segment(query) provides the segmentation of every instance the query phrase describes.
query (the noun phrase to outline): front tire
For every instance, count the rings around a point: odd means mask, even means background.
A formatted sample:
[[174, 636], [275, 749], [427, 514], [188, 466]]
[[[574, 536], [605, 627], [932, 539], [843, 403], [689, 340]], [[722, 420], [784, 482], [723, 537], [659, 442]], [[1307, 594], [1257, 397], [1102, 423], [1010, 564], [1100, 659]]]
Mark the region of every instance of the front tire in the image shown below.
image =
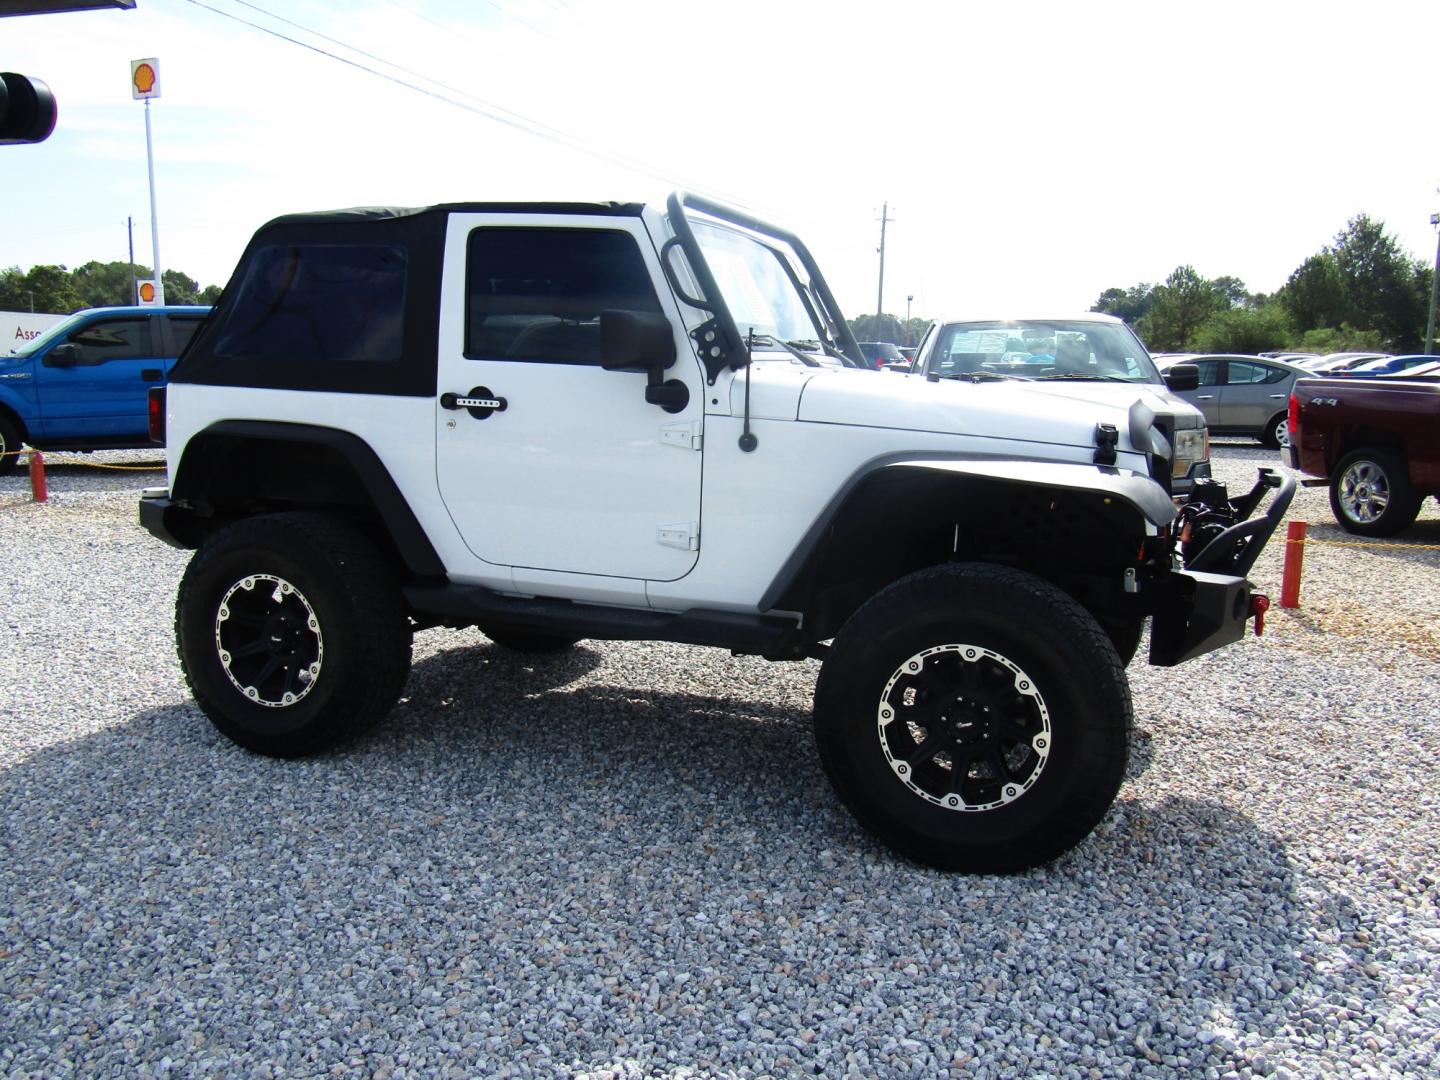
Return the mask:
[[974, 873], [1017, 872], [1051, 861], [1083, 839], [1109, 810], [1125, 773], [1132, 713], [1129, 687], [1113, 643], [1093, 617], [1062, 591], [1024, 571], [984, 564], [950, 564], [906, 576], [867, 602], [843, 627], [826, 658], [816, 690], [815, 723], [820, 759], [837, 793], [858, 820], [884, 843], [911, 859], [939, 868]]
[[372, 544], [344, 521], [317, 514], [287, 513], [242, 520], [219, 531], [199, 549], [182, 578], [177, 604], [176, 633], [181, 664], [196, 701], [218, 730], [240, 745], [268, 756], [294, 757], [320, 750], [382, 718], [397, 701], [409, 671], [412, 633], [396, 579]]
[[1335, 467], [1330, 486], [1330, 503], [1336, 520], [1347, 532], [1368, 537], [1386, 537], [1396, 535], [1413, 523], [1419, 512], [1421, 500], [1411, 486], [1405, 461], [1400, 455], [1385, 449], [1365, 448], [1345, 456]]

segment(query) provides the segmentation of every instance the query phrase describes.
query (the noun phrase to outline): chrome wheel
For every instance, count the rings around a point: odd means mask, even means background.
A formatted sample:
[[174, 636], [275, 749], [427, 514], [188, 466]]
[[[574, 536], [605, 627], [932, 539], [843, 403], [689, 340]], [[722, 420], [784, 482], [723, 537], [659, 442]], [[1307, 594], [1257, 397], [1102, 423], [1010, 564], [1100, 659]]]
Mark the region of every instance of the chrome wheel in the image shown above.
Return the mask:
[[1032, 678], [1014, 662], [989, 648], [964, 644], [948, 644], [920, 651], [900, 665], [887, 681], [876, 709], [876, 729], [885, 758], [897, 778], [914, 794], [939, 807], [958, 812], [991, 810], [1016, 800], [1032, 787], [1045, 768], [1051, 745], [1050, 713]]
[[1342, 472], [1339, 483], [1338, 498], [1340, 506], [1346, 517], [1357, 524], [1370, 525], [1378, 521], [1386, 511], [1391, 499], [1391, 488], [1389, 478], [1383, 469], [1375, 462], [1361, 459], [1354, 462]]
[[315, 685], [324, 661], [324, 641], [315, 611], [305, 596], [286, 579], [270, 574], [254, 574], [234, 582], [224, 594], [215, 613], [214, 640], [220, 663], [231, 684], [250, 701], [269, 708], [287, 708], [306, 698]]
[[1288, 420], [1283, 417], [1274, 423], [1272, 430], [1272, 440], [1274, 445], [1282, 449], [1289, 447]]

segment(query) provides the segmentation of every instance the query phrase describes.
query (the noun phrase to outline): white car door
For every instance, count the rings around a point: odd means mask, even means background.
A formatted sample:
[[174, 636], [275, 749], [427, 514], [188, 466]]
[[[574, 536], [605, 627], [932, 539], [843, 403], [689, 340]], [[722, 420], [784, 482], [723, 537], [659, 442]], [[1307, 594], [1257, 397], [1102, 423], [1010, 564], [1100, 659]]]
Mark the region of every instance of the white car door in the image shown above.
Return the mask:
[[[687, 574], [698, 558], [701, 496], [701, 442], [705, 402], [703, 375], [642, 218], [622, 215], [454, 213], [449, 222], [446, 244], [436, 411], [438, 484], [445, 505], [472, 554], [494, 565], [631, 579], [674, 580]], [[673, 414], [645, 401], [646, 373], [603, 370], [599, 365], [599, 313], [609, 308], [661, 312], [675, 329], [676, 362], [664, 375], [688, 387], [688, 404]], [[459, 407], [446, 394], [504, 403], [503, 408]]]

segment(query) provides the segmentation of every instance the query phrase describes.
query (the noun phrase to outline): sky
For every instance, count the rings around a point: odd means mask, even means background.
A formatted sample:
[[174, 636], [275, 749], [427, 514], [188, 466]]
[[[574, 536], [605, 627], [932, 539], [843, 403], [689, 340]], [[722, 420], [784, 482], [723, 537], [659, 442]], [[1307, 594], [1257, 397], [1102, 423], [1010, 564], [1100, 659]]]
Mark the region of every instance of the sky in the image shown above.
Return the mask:
[[1236, 275], [1254, 292], [1272, 292], [1360, 212], [1382, 221], [1412, 258], [1434, 260], [1440, 195], [1440, 3], [1253, 0], [812, 2], [760, 0], [139, 0], [135, 9], [0, 18], [0, 68], [44, 78], [60, 102], [58, 130], [43, 144], [0, 147], [0, 267], [127, 259], [126, 217], [133, 218], [136, 261], [152, 262], [143, 104], [130, 98], [130, 60], [158, 57], [161, 95], [151, 106], [162, 266], [223, 285], [253, 230], [280, 213], [358, 205], [549, 199], [657, 201], [679, 186], [730, 202], [801, 234], [848, 316], [876, 311], [882, 207], [888, 207], [883, 307], [898, 316], [1086, 311], [1105, 288], [1161, 281], [1183, 263], [1207, 277]]

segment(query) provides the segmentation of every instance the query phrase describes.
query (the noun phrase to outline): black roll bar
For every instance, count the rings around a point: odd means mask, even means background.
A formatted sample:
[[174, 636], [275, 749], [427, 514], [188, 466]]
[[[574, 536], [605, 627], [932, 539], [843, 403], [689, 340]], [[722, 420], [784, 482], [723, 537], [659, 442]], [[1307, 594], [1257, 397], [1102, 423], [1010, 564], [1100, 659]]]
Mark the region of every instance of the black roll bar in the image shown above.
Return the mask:
[[[704, 257], [685, 213], [688, 208], [788, 245], [801, 262], [834, 330], [838, 347], [859, 366], [865, 366], [863, 354], [821, 271], [805, 245], [796, 234], [721, 203], [683, 191], [676, 191], [668, 197], [667, 208], [671, 226], [705, 296], [706, 308], [711, 312], [723, 342], [729, 365], [737, 369], [749, 362], [745, 342]], [[707, 362], [709, 381], [713, 383], [723, 365], [713, 367]]]

